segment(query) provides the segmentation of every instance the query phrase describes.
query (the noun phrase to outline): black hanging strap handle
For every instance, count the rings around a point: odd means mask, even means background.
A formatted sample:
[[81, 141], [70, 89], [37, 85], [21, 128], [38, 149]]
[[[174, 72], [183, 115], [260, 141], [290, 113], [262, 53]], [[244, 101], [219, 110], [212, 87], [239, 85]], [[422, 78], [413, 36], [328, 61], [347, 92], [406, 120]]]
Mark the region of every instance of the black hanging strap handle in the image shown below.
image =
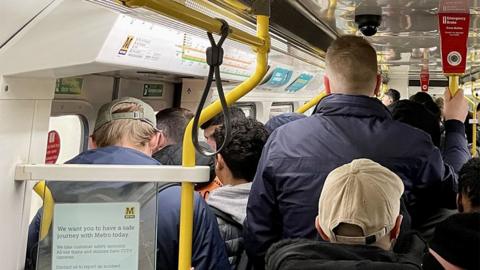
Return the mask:
[[[206, 84], [194, 118], [192, 132], [193, 145], [198, 152], [205, 156], [212, 156], [218, 153], [230, 142], [231, 136], [230, 132], [231, 128], [231, 121], [229, 108], [225, 98], [220, 73], [220, 65], [222, 64], [224, 52], [222, 46], [230, 31], [229, 25], [225, 20], [219, 19], [222, 23], [221, 32], [221, 36], [217, 44], [215, 41], [211, 32], [207, 32], [208, 37], [212, 47], [207, 48], [206, 55], [206, 60], [209, 67], [209, 71]], [[210, 152], [199, 144], [198, 139], [198, 133], [199, 119], [203, 108], [205, 104], [214, 78], [216, 85], [219, 98], [223, 111], [224, 121], [225, 137], [223, 142], [219, 148], [218, 146], [216, 151]]]

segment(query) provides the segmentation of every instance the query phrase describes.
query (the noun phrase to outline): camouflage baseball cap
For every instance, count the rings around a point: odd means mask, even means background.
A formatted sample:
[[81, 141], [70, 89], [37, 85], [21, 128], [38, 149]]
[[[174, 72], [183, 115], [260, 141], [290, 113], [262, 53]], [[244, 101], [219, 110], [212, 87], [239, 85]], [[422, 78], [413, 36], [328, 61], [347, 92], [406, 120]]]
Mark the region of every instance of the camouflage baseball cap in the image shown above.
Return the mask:
[[[144, 122], [150, 125], [156, 129], [156, 116], [154, 111], [152, 107], [146, 103], [138, 99], [130, 97], [126, 97], [117, 99], [103, 105], [98, 112], [94, 130], [95, 131], [104, 125], [112, 121], [120, 119], [124, 119], [139, 120]], [[117, 105], [123, 103], [133, 103], [138, 105], [142, 109], [135, 111], [127, 112], [123, 112], [113, 113], [112, 110]]]

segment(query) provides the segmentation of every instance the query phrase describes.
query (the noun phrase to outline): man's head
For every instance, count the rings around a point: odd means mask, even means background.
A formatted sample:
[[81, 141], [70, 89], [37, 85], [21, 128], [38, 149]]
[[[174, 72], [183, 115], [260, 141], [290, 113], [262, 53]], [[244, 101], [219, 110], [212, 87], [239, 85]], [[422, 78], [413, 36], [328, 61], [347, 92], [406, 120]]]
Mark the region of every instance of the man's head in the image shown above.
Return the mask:
[[404, 188], [402, 180], [390, 170], [368, 159], [357, 159], [332, 171], [327, 177], [319, 201], [319, 213], [316, 220], [316, 226], [319, 233], [324, 240], [337, 243], [364, 245], [374, 245], [389, 251], [393, 242], [399, 235], [402, 218], [400, 214], [400, 201]]
[[329, 93], [337, 93], [353, 95], [363, 95], [372, 96], [377, 93], [381, 82], [381, 78], [378, 72], [376, 51], [367, 40], [361, 37], [346, 35], [338, 38], [330, 45], [327, 51], [325, 60], [326, 62], [326, 73], [324, 79], [325, 90]]
[[410, 100], [421, 104], [425, 106], [425, 108], [431, 112], [436, 118], [436, 119], [441, 120], [442, 114], [440, 107], [437, 104], [429, 94], [424, 92], [417, 92], [417, 93], [413, 95], [408, 99]]
[[[253, 181], [261, 154], [264, 146], [268, 138], [268, 133], [263, 124], [253, 119], [243, 118], [245, 119], [236, 119], [232, 122], [231, 139], [229, 143], [223, 148], [217, 156], [216, 173], [220, 180], [225, 184], [237, 184], [243, 182], [249, 182]], [[218, 145], [222, 143], [225, 137], [225, 130], [223, 126], [219, 126], [216, 130], [213, 135], [215, 141]]]
[[[208, 145], [214, 150], [216, 149], [216, 145], [215, 141], [213, 137], [213, 134], [217, 128], [223, 125], [224, 121], [224, 116], [222, 112], [211, 119], [201, 125], [201, 129], [205, 130], [204, 131], [204, 136]], [[239, 108], [232, 105], [229, 109], [230, 113], [230, 117], [231, 121], [233, 121], [237, 119], [244, 119], [246, 118], [245, 114], [242, 109]]]
[[383, 95], [382, 99], [382, 103], [386, 106], [388, 106], [400, 100], [400, 94], [397, 90], [393, 89], [390, 89]]
[[115, 145], [136, 149], [148, 155], [152, 155], [156, 150], [159, 138], [159, 133], [155, 126], [155, 113], [151, 106], [138, 99], [127, 97], [118, 99], [103, 105], [98, 112], [92, 139], [94, 147], [103, 147]]
[[464, 165], [460, 171], [459, 175], [459, 179], [458, 188], [459, 192], [457, 198], [457, 205], [459, 212], [465, 213], [476, 212], [480, 212], [480, 158], [473, 158]]
[[157, 128], [161, 133], [159, 144], [159, 149], [160, 149], [168, 145], [177, 144], [182, 142], [186, 126], [193, 117], [193, 113], [187, 109], [181, 108], [170, 108], [159, 111], [156, 115], [156, 122]]

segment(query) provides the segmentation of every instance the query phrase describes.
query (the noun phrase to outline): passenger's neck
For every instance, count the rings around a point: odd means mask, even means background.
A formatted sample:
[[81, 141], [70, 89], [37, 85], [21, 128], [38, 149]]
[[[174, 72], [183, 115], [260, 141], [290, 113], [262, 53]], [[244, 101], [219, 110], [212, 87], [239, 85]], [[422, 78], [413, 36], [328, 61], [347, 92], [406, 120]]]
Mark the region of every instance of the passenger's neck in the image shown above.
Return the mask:
[[142, 147], [135, 145], [127, 141], [124, 140], [114, 145], [121, 147], [133, 149], [141, 152], [145, 154], [146, 155], [151, 157], [153, 153], [152, 154], [152, 149], [146, 145]]
[[392, 242], [390, 239], [389, 234], [388, 234], [382, 238], [374, 243], [373, 245], [387, 251], [391, 250], [392, 248], [393, 243]]
[[219, 175], [219, 178], [224, 185], [230, 185], [234, 186], [242, 184], [248, 183], [248, 181], [244, 179], [241, 179], [235, 178], [230, 174], [226, 174], [228, 175], [223, 175], [220, 177]]

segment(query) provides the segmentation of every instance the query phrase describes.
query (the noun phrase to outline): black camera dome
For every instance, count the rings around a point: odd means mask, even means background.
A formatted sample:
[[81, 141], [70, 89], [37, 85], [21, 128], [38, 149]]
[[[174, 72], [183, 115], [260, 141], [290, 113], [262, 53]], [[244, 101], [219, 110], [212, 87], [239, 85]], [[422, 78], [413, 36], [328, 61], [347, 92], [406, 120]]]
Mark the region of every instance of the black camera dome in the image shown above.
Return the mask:
[[358, 28], [364, 36], [372, 36], [376, 34], [377, 30], [381, 23], [381, 15], [368, 14], [365, 14], [361, 15], [355, 15], [355, 22], [358, 26]]

